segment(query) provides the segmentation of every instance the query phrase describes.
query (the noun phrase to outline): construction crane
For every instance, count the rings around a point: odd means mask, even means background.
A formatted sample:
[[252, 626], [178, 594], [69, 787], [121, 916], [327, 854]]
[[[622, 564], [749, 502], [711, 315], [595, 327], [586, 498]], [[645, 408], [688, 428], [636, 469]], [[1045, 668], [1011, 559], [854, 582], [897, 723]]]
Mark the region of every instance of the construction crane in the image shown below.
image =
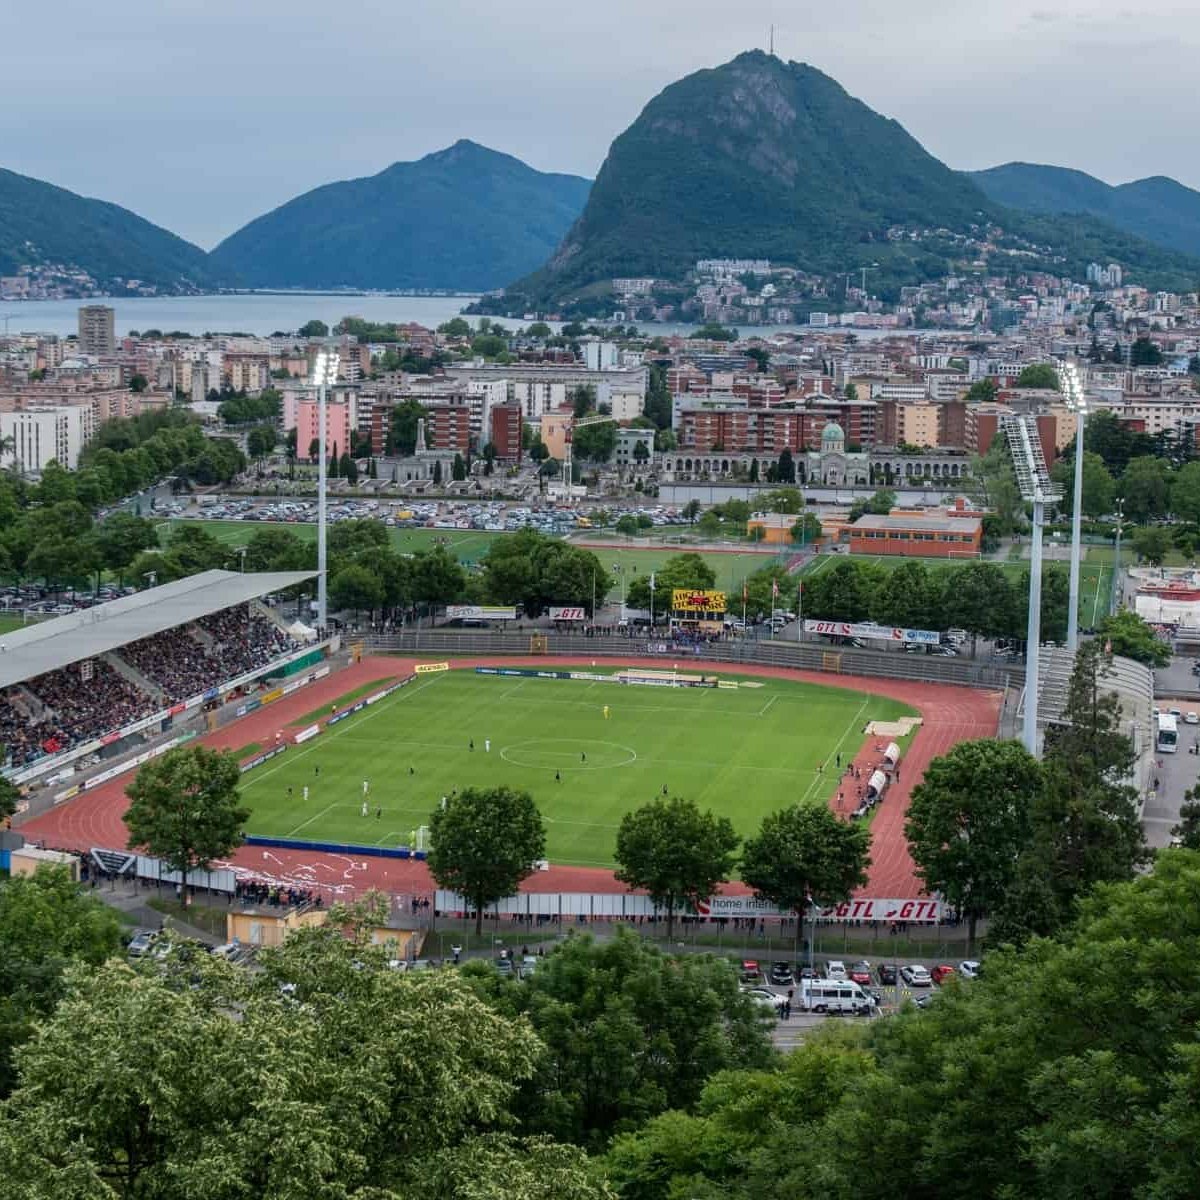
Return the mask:
[[571, 426], [567, 428], [565, 435], [564, 454], [562, 469], [562, 481], [564, 489], [569, 490], [573, 483], [572, 448], [574, 430], [582, 428], [607, 423], [616, 423], [616, 418], [610, 415], [600, 414], [593, 414], [574, 419]]

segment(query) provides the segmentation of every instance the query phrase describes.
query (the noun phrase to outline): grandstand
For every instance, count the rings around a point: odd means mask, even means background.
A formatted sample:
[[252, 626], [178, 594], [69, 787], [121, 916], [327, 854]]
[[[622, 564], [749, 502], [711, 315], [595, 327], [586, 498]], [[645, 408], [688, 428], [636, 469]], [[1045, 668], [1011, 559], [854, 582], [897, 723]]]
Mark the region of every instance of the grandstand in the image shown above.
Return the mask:
[[19, 784], [37, 779], [88, 755], [115, 756], [128, 747], [128, 739], [165, 730], [186, 714], [316, 651], [316, 633], [298, 624], [289, 629], [259, 599], [315, 578], [313, 572], [240, 573], [212, 570], [10, 633], [0, 638], [0, 742], [3, 746], [4, 773]]

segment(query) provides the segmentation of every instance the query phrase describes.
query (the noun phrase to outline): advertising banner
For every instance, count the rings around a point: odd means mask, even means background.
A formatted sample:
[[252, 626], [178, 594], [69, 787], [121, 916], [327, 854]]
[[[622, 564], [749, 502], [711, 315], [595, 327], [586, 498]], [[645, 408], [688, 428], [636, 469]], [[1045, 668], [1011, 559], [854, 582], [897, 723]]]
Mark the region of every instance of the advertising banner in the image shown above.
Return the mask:
[[437, 663], [430, 663], [416, 664], [414, 669], [417, 674], [427, 674], [444, 672], [449, 670], [450, 666], [448, 662], [441, 662]]
[[511, 606], [447, 605], [445, 612], [446, 620], [465, 619], [502, 620], [516, 620], [516, 608]]
[[320, 732], [320, 725], [313, 724], [302, 730], [295, 735], [293, 740], [297, 744], [301, 744], [317, 736]]
[[881, 626], [868, 622], [855, 623], [805, 619], [804, 624], [805, 632], [836, 636], [851, 637], [900, 643], [916, 643], [926, 645], [937, 645], [940, 641], [940, 634], [936, 631]]
[[723, 614], [726, 610], [726, 595], [723, 591], [684, 589], [672, 589], [671, 610], [678, 612], [705, 614]]
[[587, 620], [586, 608], [573, 606], [551, 606], [549, 613], [551, 620], [563, 622], [583, 622]]

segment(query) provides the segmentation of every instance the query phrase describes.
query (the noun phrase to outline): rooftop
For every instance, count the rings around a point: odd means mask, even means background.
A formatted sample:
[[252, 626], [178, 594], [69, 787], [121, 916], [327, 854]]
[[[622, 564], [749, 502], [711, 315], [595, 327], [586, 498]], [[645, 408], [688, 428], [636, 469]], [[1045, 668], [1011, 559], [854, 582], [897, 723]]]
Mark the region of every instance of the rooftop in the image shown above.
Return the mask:
[[981, 519], [977, 517], [937, 515], [911, 516], [907, 515], [886, 515], [864, 514], [850, 526], [852, 532], [864, 529], [931, 532], [973, 532], [981, 528]]
[[34, 625], [0, 636], [0, 689], [117, 649], [124, 645], [270, 593], [291, 587], [316, 577], [316, 571], [251, 573], [211, 570]]

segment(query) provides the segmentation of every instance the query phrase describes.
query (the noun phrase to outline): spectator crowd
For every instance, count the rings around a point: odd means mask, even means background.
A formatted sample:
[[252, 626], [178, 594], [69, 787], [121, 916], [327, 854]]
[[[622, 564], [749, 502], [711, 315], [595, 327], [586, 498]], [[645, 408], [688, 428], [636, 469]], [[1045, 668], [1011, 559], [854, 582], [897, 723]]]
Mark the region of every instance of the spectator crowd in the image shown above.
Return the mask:
[[[83, 742], [110, 734], [161, 709], [163, 701], [142, 690], [102, 658], [93, 658], [33, 678], [0, 693], [0, 764], [18, 768]], [[287, 633], [250, 606], [239, 606], [200, 619], [194, 627], [180, 626], [124, 646], [115, 655], [160, 689], [166, 702], [174, 704], [190, 699], [225, 681], [270, 664], [300, 646]]]

